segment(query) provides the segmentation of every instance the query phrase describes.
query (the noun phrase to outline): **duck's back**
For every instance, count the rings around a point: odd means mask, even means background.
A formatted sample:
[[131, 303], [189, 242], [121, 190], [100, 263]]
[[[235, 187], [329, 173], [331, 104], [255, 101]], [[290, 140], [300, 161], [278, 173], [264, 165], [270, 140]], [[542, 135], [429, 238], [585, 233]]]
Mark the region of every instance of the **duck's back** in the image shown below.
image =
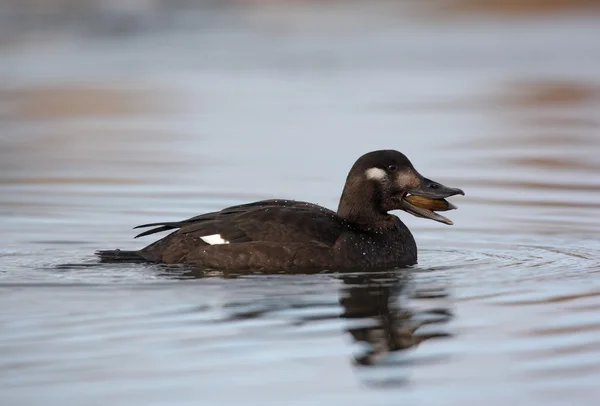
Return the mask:
[[142, 236], [172, 229], [178, 230], [141, 250], [140, 255], [151, 261], [170, 263], [193, 263], [222, 268], [233, 269], [239, 266], [243, 268], [258, 268], [288, 266], [296, 259], [305, 257], [308, 251], [323, 257], [323, 253], [332, 247], [345, 228], [345, 224], [333, 211], [311, 203], [288, 200], [266, 200], [227, 208], [218, 212], [208, 213], [175, 223], [154, 223], [138, 227], [157, 227], [138, 235]]
[[[389, 215], [386, 228], [365, 230], [342, 219], [333, 211], [311, 203], [289, 200], [266, 200], [227, 208], [217, 212], [208, 213], [182, 221], [146, 224], [135, 228], [155, 227], [138, 235], [138, 237], [175, 229], [172, 233], [142, 249], [133, 254], [144, 260], [164, 263], [193, 264], [224, 270], [267, 270], [296, 271], [339, 269], [353, 269], [410, 265], [416, 261], [416, 245], [410, 232], [397, 217]], [[110, 259], [112, 252], [104, 251], [104, 257]], [[124, 252], [117, 252], [117, 257], [123, 257]]]

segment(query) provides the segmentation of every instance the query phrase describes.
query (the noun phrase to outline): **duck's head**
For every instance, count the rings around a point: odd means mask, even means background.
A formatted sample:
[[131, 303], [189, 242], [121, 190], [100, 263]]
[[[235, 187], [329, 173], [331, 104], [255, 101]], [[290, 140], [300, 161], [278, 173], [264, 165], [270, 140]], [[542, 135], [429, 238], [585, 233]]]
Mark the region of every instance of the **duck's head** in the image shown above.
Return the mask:
[[413, 215], [452, 225], [452, 221], [436, 212], [457, 208], [445, 199], [451, 196], [465, 194], [461, 189], [448, 187], [422, 176], [414, 167], [408, 158], [403, 154], [394, 150], [380, 150], [367, 153], [359, 158], [355, 163], [349, 173], [338, 211], [342, 217], [361, 217], [387, 213], [392, 210], [403, 210]]

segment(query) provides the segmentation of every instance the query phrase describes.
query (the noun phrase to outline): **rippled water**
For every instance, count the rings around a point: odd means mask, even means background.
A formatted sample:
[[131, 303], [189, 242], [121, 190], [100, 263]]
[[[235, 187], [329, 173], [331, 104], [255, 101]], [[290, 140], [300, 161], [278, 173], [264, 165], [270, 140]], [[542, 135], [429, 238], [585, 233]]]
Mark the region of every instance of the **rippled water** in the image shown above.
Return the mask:
[[[6, 45], [0, 52], [0, 352], [0, 404], [5, 405], [62, 404], [348, 404], [393, 405], [414, 401], [423, 404], [594, 404], [600, 394], [600, 245], [598, 241], [600, 197], [600, 85], [597, 19], [589, 16], [556, 16], [549, 19], [413, 19], [379, 9], [364, 15], [363, 10], [307, 7], [297, 11], [263, 6], [252, 9], [229, 8], [216, 12], [219, 19], [196, 30], [167, 30], [107, 38], [63, 37]], [[139, 264], [99, 265], [92, 254], [95, 249], [135, 249], [153, 240], [133, 240], [133, 225], [162, 220], [176, 220], [225, 206], [270, 197], [297, 198], [335, 208], [349, 167], [360, 154], [382, 147], [405, 151], [422, 174], [468, 192], [453, 200], [460, 208], [450, 213], [455, 227], [404, 216], [421, 249], [418, 267], [380, 274], [260, 275], [207, 275], [189, 268]]]

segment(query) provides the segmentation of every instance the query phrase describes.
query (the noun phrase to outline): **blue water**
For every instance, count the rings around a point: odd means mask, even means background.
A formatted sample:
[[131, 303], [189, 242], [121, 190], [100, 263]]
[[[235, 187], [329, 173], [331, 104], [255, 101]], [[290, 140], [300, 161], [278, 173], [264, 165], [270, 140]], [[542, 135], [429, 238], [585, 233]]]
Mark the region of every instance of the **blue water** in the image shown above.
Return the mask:
[[[514, 19], [460, 17], [440, 20], [409, 14], [379, 3], [378, 7], [329, 5], [205, 8], [172, 25], [153, 23], [128, 33], [88, 31], [85, 23], [71, 24], [69, 29], [13, 37], [0, 50], [0, 405], [26, 405], [351, 404], [388, 405], [412, 402], [424, 404], [596, 404], [600, 374], [600, 248], [598, 234], [600, 125], [596, 113], [600, 107], [596, 17], [577, 15]], [[423, 175], [465, 190], [466, 196], [453, 199], [460, 209], [449, 213], [453, 227], [400, 214], [418, 240], [419, 264], [413, 268], [384, 274], [242, 275], [205, 274], [188, 268], [153, 265], [99, 265], [92, 254], [95, 249], [138, 249], [154, 239], [133, 240], [135, 224], [179, 219], [234, 204], [274, 197], [301, 199], [335, 208], [349, 167], [365, 151], [390, 147], [405, 152]]]

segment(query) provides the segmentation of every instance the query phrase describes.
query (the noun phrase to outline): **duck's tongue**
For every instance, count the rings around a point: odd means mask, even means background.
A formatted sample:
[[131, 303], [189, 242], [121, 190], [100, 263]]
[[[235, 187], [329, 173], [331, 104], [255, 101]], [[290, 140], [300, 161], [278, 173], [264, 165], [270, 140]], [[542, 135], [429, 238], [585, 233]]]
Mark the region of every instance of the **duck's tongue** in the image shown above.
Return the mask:
[[450, 225], [455, 224], [449, 219], [434, 212], [436, 211], [444, 211], [453, 210], [457, 208], [456, 206], [444, 199], [436, 199], [413, 195], [408, 195], [403, 200], [403, 210], [404, 210], [418, 217], [426, 218]]

